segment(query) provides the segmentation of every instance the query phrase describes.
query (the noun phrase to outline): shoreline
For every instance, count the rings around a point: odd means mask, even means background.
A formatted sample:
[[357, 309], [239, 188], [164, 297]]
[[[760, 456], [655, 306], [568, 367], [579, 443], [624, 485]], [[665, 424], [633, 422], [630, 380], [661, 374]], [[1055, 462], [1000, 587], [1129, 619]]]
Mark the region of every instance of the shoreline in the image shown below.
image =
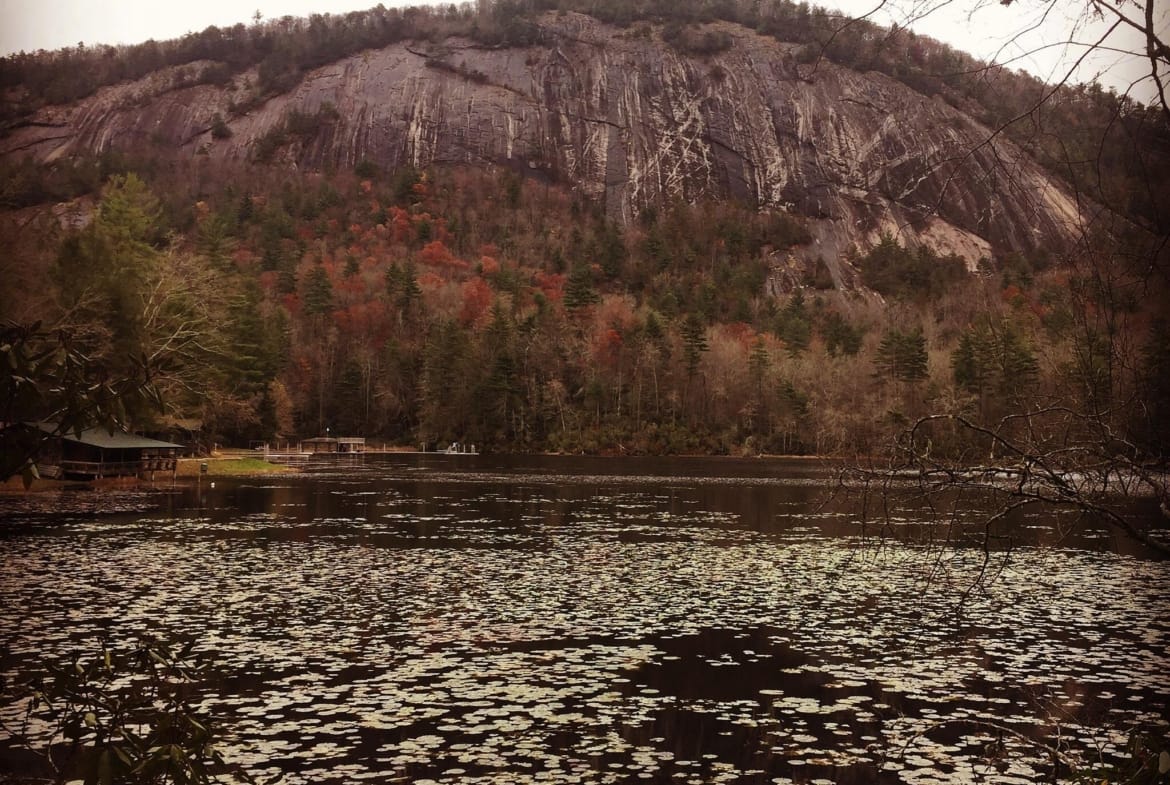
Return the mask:
[[[137, 476], [116, 477], [97, 479], [35, 479], [29, 487], [25, 489], [22, 478], [18, 475], [0, 483], [0, 495], [16, 495], [67, 490], [99, 490], [111, 488], [158, 487], [173, 485], [202, 477], [243, 477], [298, 473], [299, 469], [294, 466], [270, 463], [251, 455], [229, 454], [206, 458], [179, 458], [173, 475], [168, 472], [156, 472], [154, 479]], [[209, 470], [203, 474], [200, 469], [205, 462]]]
[[[99, 490], [112, 488], [163, 487], [201, 478], [255, 477], [302, 473], [298, 463], [274, 463], [264, 460], [263, 454], [242, 448], [224, 448], [211, 457], [179, 458], [174, 475], [159, 471], [153, 479], [136, 476], [71, 480], [38, 478], [26, 489], [19, 475], [0, 483], [0, 495], [18, 495], [67, 490]], [[534, 456], [633, 459], [644, 458], [681, 459], [723, 459], [757, 461], [782, 460], [786, 461], [823, 462], [846, 461], [851, 459], [828, 455], [787, 455], [781, 454], [731, 455], [717, 455], [698, 453], [683, 453], [667, 455], [622, 453], [576, 453], [554, 452], [522, 453], [501, 452], [485, 454], [492, 457], [530, 455]], [[484, 456], [484, 453], [446, 453], [442, 451], [422, 451], [405, 447], [384, 447], [341, 457], [355, 457], [359, 455], [425, 455]], [[329, 459], [338, 455], [327, 453], [304, 453], [305, 458]], [[201, 466], [207, 463], [207, 473], [201, 472]]]

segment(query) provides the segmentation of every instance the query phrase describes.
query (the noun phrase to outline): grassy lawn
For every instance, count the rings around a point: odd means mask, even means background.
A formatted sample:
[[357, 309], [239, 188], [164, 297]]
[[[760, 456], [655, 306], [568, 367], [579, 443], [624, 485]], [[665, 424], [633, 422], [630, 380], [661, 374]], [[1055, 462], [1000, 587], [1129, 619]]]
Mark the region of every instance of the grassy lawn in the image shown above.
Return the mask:
[[292, 467], [270, 463], [259, 458], [249, 457], [234, 457], [230, 458], [181, 459], [178, 464], [178, 476], [191, 477], [200, 475], [200, 467], [202, 463], [207, 463], [208, 469], [206, 476], [231, 476], [276, 473], [295, 471]]

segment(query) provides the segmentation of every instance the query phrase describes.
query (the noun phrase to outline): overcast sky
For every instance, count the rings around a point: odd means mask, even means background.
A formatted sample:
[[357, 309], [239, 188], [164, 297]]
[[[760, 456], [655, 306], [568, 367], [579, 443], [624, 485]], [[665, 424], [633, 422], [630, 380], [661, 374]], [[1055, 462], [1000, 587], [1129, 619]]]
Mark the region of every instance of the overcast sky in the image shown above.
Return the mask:
[[[136, 43], [152, 38], [162, 40], [205, 29], [208, 25], [226, 26], [249, 21], [257, 9], [264, 17], [305, 16], [315, 12], [339, 13], [371, 7], [377, 0], [191, 0], [185, 3], [155, 0], [0, 0], [0, 54], [75, 46], [80, 40], [88, 44]], [[1072, 61], [1083, 53], [1084, 46], [1065, 46], [1082, 2], [1061, 0], [1049, 7], [1038, 0], [1017, 0], [1008, 8], [993, 0], [887, 0], [885, 7], [873, 19], [884, 24], [910, 22], [913, 29], [980, 57], [1027, 70], [1050, 82], [1063, 79]], [[1148, 73], [1148, 62], [1133, 54], [1103, 52], [1077, 72], [1076, 81], [1098, 80], [1124, 93], [1131, 83]], [[824, 0], [811, 4], [843, 9], [851, 15], [866, 14], [881, 0]], [[1107, 45], [1136, 53], [1145, 50], [1140, 39], [1131, 31], [1110, 40]], [[1076, 35], [1078, 42], [1095, 43], [1103, 25], [1082, 27]], [[1161, 4], [1156, 25], [1170, 34], [1170, 2]], [[1011, 40], [1019, 31], [1035, 26], [1035, 32], [1014, 44]], [[420, 0], [405, 2], [383, 1], [385, 6], [421, 4]], [[1144, 101], [1151, 97], [1148, 87], [1133, 94]], [[934, 7], [941, 9], [922, 17], [921, 9]]]

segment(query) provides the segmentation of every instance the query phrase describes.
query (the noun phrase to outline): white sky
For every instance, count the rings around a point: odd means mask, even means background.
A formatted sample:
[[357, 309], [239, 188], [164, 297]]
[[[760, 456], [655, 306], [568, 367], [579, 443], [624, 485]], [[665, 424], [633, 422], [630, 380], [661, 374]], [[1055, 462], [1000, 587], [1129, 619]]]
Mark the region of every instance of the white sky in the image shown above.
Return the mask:
[[[181, 2], [155, 0], [0, 0], [0, 54], [75, 46], [80, 40], [88, 44], [116, 44], [175, 38], [211, 25], [226, 26], [249, 22], [257, 9], [268, 19], [285, 15], [306, 16], [315, 12], [341, 13], [372, 7], [378, 0], [188, 0]], [[1013, 67], [1030, 71], [1046, 81], [1062, 80], [1072, 62], [1085, 48], [1063, 46], [1076, 22], [1075, 12], [1084, 6], [1082, 0], [1057, 0], [1046, 18], [1040, 15], [1050, 4], [1041, 0], [1016, 0], [1007, 8], [995, 0], [887, 0], [884, 8], [871, 19], [880, 23], [912, 21], [910, 28], [987, 60], [1010, 62]], [[1073, 81], [1099, 80], [1120, 92], [1148, 73], [1148, 62], [1134, 54], [1102, 53], [1079, 71]], [[822, 0], [812, 3], [858, 15], [871, 11], [882, 0]], [[1132, 32], [1115, 37], [1107, 44], [1135, 53], [1145, 51], [1140, 38]], [[1165, 35], [1170, 35], [1170, 3], [1162, 3], [1155, 23]], [[1075, 40], [1093, 43], [1104, 25], [1079, 29]], [[1017, 44], [1010, 41], [1012, 36], [1034, 24], [1039, 29]], [[1144, 101], [1152, 97], [1148, 81], [1131, 94]], [[382, 0], [385, 6], [422, 4], [421, 0]], [[939, 7], [919, 20], [922, 8]], [[1063, 17], [1059, 9], [1069, 9]]]

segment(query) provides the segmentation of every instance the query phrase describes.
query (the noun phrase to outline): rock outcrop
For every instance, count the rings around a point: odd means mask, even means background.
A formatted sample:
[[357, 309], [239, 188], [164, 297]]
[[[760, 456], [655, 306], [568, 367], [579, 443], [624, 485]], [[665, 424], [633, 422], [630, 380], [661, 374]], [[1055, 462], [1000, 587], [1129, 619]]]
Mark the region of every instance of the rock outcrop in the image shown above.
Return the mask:
[[[257, 75], [240, 74], [228, 89], [207, 85], [172, 90], [165, 71], [136, 82], [107, 87], [75, 105], [46, 108], [0, 137], [0, 156], [32, 155], [41, 160], [148, 145], [245, 163], [265, 137], [294, 111], [311, 115], [333, 107], [310, 135], [295, 136], [276, 152], [276, 161], [300, 167], [351, 166], [366, 159], [388, 167], [442, 163], [507, 166], [569, 184], [601, 203], [612, 217], [627, 221], [646, 205], [662, 199], [731, 198], [808, 217], [816, 241], [800, 253], [827, 260], [836, 277], [846, 275], [835, 261], [850, 244], [864, 245], [886, 231], [976, 260], [1000, 250], [1025, 251], [1064, 244], [1078, 215], [1078, 207], [1063, 187], [1017, 148], [940, 99], [926, 97], [879, 73], [861, 73], [827, 63], [799, 65], [795, 48], [736, 25], [717, 23], [735, 41], [728, 50], [702, 59], [676, 52], [648, 25], [622, 30], [573, 13], [542, 16], [539, 46], [488, 49], [466, 40], [401, 44], [362, 53], [306, 73], [295, 89], [241, 112]], [[216, 116], [224, 118], [232, 134], [212, 133]]]

